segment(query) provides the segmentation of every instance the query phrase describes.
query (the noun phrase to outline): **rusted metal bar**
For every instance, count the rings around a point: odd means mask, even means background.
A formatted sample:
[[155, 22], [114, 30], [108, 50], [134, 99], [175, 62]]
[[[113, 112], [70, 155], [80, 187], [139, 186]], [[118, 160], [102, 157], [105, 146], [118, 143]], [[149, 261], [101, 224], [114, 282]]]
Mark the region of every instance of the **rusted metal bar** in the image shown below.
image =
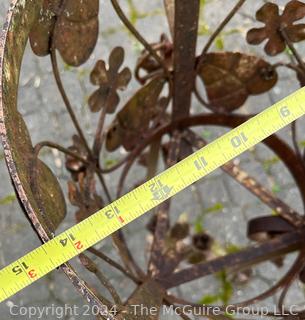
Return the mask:
[[[276, 134], [269, 137], [262, 141], [265, 145], [273, 151], [281, 160], [290, 172], [294, 179], [296, 184], [300, 191], [303, 203], [303, 207], [305, 207], [305, 181], [303, 177], [305, 176], [305, 167], [303, 163], [301, 163], [291, 147], [285, 142], [286, 141], [281, 140]], [[177, 125], [173, 123], [169, 126], [174, 127], [178, 125], [182, 128], [194, 126], [209, 125], [222, 126], [231, 128], [236, 127], [240, 125], [255, 115], [227, 114], [229, 115], [213, 114], [202, 114], [197, 116], [186, 117], [177, 121]], [[166, 131], [165, 126], [162, 130]]]
[[175, 10], [174, 45], [174, 70], [173, 93], [173, 109], [172, 118], [175, 119], [181, 118], [189, 115], [191, 100], [191, 96], [193, 89], [195, 76], [196, 50], [199, 10], [199, 0], [175, 0]]
[[[175, 2], [174, 33], [174, 68], [173, 91], [173, 104], [172, 119], [178, 119], [187, 116], [189, 113], [191, 102], [191, 98], [195, 76], [196, 48], [198, 25], [199, 0], [178, 0]], [[162, 269], [165, 264], [166, 258], [162, 253], [162, 249], [165, 236], [169, 226], [169, 202], [159, 208], [157, 215], [157, 223], [154, 242], [152, 247], [151, 260], [149, 264], [149, 270], [151, 274], [162, 274]], [[170, 151], [167, 161], [169, 166], [176, 163], [180, 148], [180, 135], [179, 131], [174, 131], [170, 144]]]
[[272, 259], [273, 257], [277, 257], [300, 249], [305, 243], [305, 237], [304, 230], [300, 230], [292, 233], [285, 234], [274, 239], [256, 246], [250, 247], [237, 253], [218, 258], [207, 262], [198, 264], [175, 273], [165, 279], [158, 279], [162, 286], [167, 289], [181, 285], [187, 282], [195, 280], [204, 276], [218, 272], [222, 270], [233, 271], [242, 269], [258, 263]]
[[[244, 187], [257, 197], [292, 225], [298, 227], [305, 224], [304, 218], [297, 212], [280, 199], [274, 195], [251, 176], [232, 161], [230, 161], [220, 168], [229, 175], [242, 186]], [[199, 149], [207, 145], [206, 141], [194, 132], [190, 130], [186, 130], [185, 137], [191, 145], [198, 149]]]

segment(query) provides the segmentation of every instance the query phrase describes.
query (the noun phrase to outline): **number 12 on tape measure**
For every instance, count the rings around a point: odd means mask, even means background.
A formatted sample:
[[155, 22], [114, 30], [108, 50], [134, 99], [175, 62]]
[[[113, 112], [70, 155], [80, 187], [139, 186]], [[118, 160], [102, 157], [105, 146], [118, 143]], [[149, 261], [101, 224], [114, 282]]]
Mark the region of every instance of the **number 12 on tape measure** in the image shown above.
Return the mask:
[[183, 160], [112, 203], [86, 219], [6, 267], [0, 271], [0, 302], [14, 294], [90, 247], [140, 216], [206, 175], [287, 125], [305, 114], [305, 89], [302, 88], [283, 100], [275, 104]]

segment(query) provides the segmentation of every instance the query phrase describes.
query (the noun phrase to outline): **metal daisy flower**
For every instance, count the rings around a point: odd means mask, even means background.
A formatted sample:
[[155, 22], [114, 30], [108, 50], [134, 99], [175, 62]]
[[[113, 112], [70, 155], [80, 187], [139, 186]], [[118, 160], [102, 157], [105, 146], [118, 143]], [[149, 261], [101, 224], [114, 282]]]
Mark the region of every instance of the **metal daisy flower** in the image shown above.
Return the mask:
[[113, 113], [118, 105], [120, 100], [117, 90], [124, 90], [127, 86], [131, 79], [131, 73], [130, 68], [126, 67], [121, 71], [119, 72], [124, 60], [124, 50], [120, 47], [115, 47], [111, 53], [109, 59], [109, 66], [107, 69], [106, 64], [103, 60], [99, 60], [96, 64], [90, 76], [91, 83], [100, 87], [90, 96], [88, 103], [90, 108], [92, 112], [97, 112], [101, 110], [101, 109], [106, 107], [107, 113]]
[[255, 45], [261, 44], [263, 42], [268, 39], [264, 49], [267, 54], [271, 56], [274, 56], [284, 51], [286, 47], [286, 42], [282, 32], [284, 31], [291, 42], [298, 42], [305, 39], [305, 24], [295, 24], [293, 23], [305, 17], [305, 4], [296, 0], [291, 0], [286, 6], [281, 16], [280, 14], [278, 5], [269, 2], [263, 5], [256, 13], [256, 19], [266, 25], [261, 28], [254, 28], [248, 31], [247, 38], [248, 43]]

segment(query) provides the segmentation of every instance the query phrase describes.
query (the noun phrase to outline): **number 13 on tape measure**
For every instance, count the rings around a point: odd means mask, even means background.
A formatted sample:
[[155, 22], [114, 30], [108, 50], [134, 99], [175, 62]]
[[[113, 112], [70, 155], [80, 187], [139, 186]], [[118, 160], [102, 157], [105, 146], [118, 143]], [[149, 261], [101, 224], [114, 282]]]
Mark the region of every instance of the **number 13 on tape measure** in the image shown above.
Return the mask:
[[300, 117], [305, 114], [305, 89], [302, 88], [286, 98], [270, 107], [211, 143], [132, 191], [56, 237], [6, 267], [0, 271], [0, 301], [4, 300], [90, 247], [169, 198], [214, 170]]

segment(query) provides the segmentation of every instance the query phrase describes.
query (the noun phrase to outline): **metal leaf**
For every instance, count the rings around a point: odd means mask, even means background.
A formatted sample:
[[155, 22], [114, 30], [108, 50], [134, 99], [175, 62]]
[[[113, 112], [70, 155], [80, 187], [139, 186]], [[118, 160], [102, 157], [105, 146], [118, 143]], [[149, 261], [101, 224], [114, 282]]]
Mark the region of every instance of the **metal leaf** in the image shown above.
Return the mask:
[[187, 261], [190, 264], [197, 264], [206, 260], [207, 258], [207, 256], [205, 252], [198, 250], [193, 248], [190, 253], [188, 258]]
[[273, 20], [278, 18], [279, 14], [279, 8], [276, 4], [267, 2], [269, 3], [264, 4], [256, 13], [256, 19], [261, 22], [268, 22], [273, 21]]
[[239, 53], [226, 52], [222, 53], [210, 53], [205, 55], [203, 63], [199, 71], [199, 75], [205, 85], [210, 104], [211, 109], [218, 112], [229, 112], [243, 105], [249, 95], [256, 95], [270, 90], [276, 83], [278, 78], [276, 72], [272, 66], [264, 60], [254, 56]]
[[150, 82], [139, 90], [123, 108], [117, 115], [107, 135], [106, 146], [109, 151], [113, 151], [121, 145], [125, 147], [126, 150], [130, 150], [140, 141], [143, 134], [149, 127], [150, 120], [152, 119], [155, 114], [158, 98], [166, 81], [162, 78], [155, 78]]
[[42, 225], [43, 225], [51, 232], [55, 232], [55, 231], [66, 215], [66, 210], [65, 199], [59, 184], [52, 172], [40, 159], [34, 159], [33, 149], [30, 136], [26, 126], [21, 116], [18, 112], [11, 112], [11, 115], [14, 122], [13, 130], [13, 134], [11, 137], [11, 150], [21, 178], [28, 193], [29, 198], [37, 204], [40, 210], [37, 211], [37, 217]]
[[99, 0], [67, 0], [63, 2], [64, 9], [63, 13], [58, 20], [54, 32], [54, 40], [56, 48], [60, 51], [62, 57], [67, 64], [74, 66], [79, 66], [88, 60], [93, 50], [97, 41], [99, 28], [98, 25]]
[[82, 22], [87, 21], [91, 19], [95, 19], [97, 16], [99, 9], [99, 0], [65, 0], [64, 5], [64, 10], [63, 14], [68, 20], [76, 22]]
[[59, 0], [44, 0], [36, 25], [33, 28], [30, 34], [30, 38], [31, 46], [35, 54], [40, 56], [44, 56], [50, 53], [51, 41], [53, 39], [55, 47], [59, 50], [64, 61], [68, 64], [74, 66], [78, 66], [87, 61], [93, 50], [97, 41], [98, 33], [98, 24], [99, 0], [66, 0], [62, 2]]
[[[159, 320], [159, 314], [162, 307], [162, 301], [164, 297], [164, 291], [162, 287], [161, 288], [157, 282], [153, 280], [150, 279], [146, 280], [139, 286], [137, 288], [126, 302], [126, 310], [117, 314], [116, 316], [116, 320], [127, 320], [140, 319], [140, 318], [148, 320]], [[142, 316], [137, 316], [139, 315], [134, 316], [134, 311], [132, 310], [132, 306], [142, 304], [145, 310], [155, 310], [155, 312], [151, 312], [146, 315]]]
[[38, 159], [36, 166], [31, 169], [36, 171], [34, 175], [31, 176], [31, 178], [35, 177], [35, 187], [32, 187], [34, 194], [34, 196], [38, 203], [45, 221], [53, 233], [56, 230], [65, 217], [66, 213], [66, 207], [65, 198], [62, 191], [60, 186], [56, 178], [53, 174], [51, 170], [47, 167], [45, 163]]
[[39, 18], [37, 23], [30, 33], [29, 38], [31, 46], [32, 49], [35, 54], [39, 56], [45, 56], [49, 54], [50, 52], [50, 39], [55, 25], [56, 19], [54, 15], [49, 11], [48, 12], [42, 11]]
[[94, 112], [99, 112], [103, 106], [107, 106], [107, 113], [113, 113], [118, 105], [120, 100], [120, 98], [117, 92], [115, 91], [109, 92], [109, 88], [102, 87], [101, 88], [94, 92], [90, 97], [88, 103], [91, 111]]
[[74, 22], [63, 16], [58, 19], [55, 27], [54, 34], [54, 40], [55, 46], [59, 51], [64, 61], [68, 64], [76, 67], [82, 64], [87, 61], [91, 54], [94, 48], [97, 41], [98, 33], [98, 19], [94, 18], [90, 20], [82, 22]]
[[[30, 185], [28, 165], [31, 154], [33, 150], [27, 129], [17, 109], [17, 102], [19, 78], [23, 55], [28, 39], [28, 35], [38, 21], [43, 4], [43, 0], [27, 1], [12, 0], [0, 41], [0, 53], [1, 67], [0, 80], [1, 84], [0, 91], [0, 133], [6, 159], [12, 181], [20, 203], [24, 211], [31, 222], [35, 231], [43, 242], [47, 242], [53, 237], [53, 233], [46, 223]], [[63, 264], [60, 268], [67, 276], [78, 291], [83, 295], [86, 300], [92, 302], [101, 309], [105, 309], [104, 305], [90, 288], [78, 275], [68, 262]], [[43, 174], [49, 177], [49, 173], [42, 168]], [[58, 185], [56, 182], [56, 189]]]
[[[43, 9], [44, 11], [48, 10], [55, 14], [59, 12], [62, 1], [63, 0], [43, 0]], [[40, 14], [42, 13], [40, 10]]]
[[56, 12], [59, 12], [60, 5], [62, 0], [43, 0], [42, 7], [39, 13], [38, 19], [31, 31], [29, 35], [30, 44], [34, 53], [39, 56], [45, 56], [50, 53], [51, 43], [51, 37], [55, 26], [56, 20]]
[[[75, 181], [78, 181], [78, 178], [79, 174], [85, 172], [86, 168], [86, 166], [83, 161], [81, 161], [70, 155], [66, 155], [65, 168], [70, 172], [72, 176]], [[82, 141], [78, 135], [74, 135], [73, 138], [73, 144], [67, 148], [69, 149], [67, 150], [71, 151], [80, 156], [84, 159], [87, 159], [88, 157], [87, 149], [83, 145]]]
[[59, 184], [56, 178], [48, 167], [40, 160], [34, 158], [34, 154], [31, 139], [25, 123], [17, 110], [13, 108], [13, 105], [9, 104], [7, 105], [13, 109], [7, 110], [6, 124], [9, 125], [7, 131], [7, 135], [10, 142], [10, 148], [19, 177], [28, 200], [34, 208], [39, 208], [35, 213], [35, 217], [43, 227], [50, 232], [55, 232], [57, 228], [64, 218], [66, 214], [66, 210], [65, 199]]
[[213, 241], [212, 237], [208, 234], [204, 232], [202, 232], [194, 235], [193, 235], [192, 239], [192, 243], [195, 248], [199, 250], [205, 251], [210, 250], [212, 245]]

